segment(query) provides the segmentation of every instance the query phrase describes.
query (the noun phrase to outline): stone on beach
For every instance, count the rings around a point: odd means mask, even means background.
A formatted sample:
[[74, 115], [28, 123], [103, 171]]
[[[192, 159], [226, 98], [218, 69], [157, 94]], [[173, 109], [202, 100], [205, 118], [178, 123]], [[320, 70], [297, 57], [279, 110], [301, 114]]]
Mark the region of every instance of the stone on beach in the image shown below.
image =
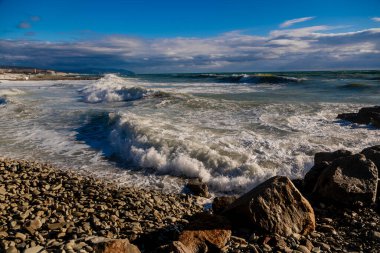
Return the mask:
[[212, 203], [212, 209], [214, 213], [214, 214], [218, 214], [223, 212], [228, 206], [234, 202], [237, 198], [236, 196], [223, 196], [219, 197], [215, 197]]
[[210, 197], [210, 193], [209, 193], [207, 184], [201, 182], [197, 180], [190, 180], [186, 185], [186, 186], [191, 192], [192, 193], [197, 196], [208, 198]]
[[128, 239], [121, 239], [113, 240], [105, 239], [105, 240], [98, 242], [95, 247], [95, 252], [98, 253], [140, 253], [140, 250], [134, 245], [130, 243]]
[[178, 240], [185, 247], [180, 247], [186, 252], [196, 253], [197, 252], [214, 252], [215, 250], [219, 250], [224, 247], [229, 240], [231, 236], [231, 226], [229, 222], [226, 218], [222, 216], [218, 216], [207, 214], [199, 214], [194, 217], [194, 219], [181, 233]]
[[231, 219], [246, 225], [260, 228], [265, 231], [287, 236], [294, 233], [303, 234], [307, 234], [315, 229], [315, 222], [314, 211], [310, 204], [295, 187], [291, 181], [286, 177], [276, 176], [261, 184], [239, 198], [228, 207], [223, 213]]
[[347, 205], [351, 205], [359, 201], [367, 205], [374, 203], [377, 189], [378, 171], [374, 163], [361, 154], [357, 154], [350, 156], [337, 159], [325, 168], [319, 177], [314, 190], [314, 195], [320, 198], [336, 203]]

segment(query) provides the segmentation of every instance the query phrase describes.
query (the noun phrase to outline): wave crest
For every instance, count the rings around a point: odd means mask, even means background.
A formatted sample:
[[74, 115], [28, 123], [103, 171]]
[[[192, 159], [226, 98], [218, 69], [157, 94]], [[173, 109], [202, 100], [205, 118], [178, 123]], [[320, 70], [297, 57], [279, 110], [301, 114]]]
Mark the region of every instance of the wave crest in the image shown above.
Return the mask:
[[84, 102], [91, 103], [111, 102], [130, 101], [141, 99], [146, 96], [148, 92], [145, 88], [133, 86], [124, 79], [114, 74], [108, 74], [103, 77], [92, 84], [87, 86], [80, 90], [83, 95]]

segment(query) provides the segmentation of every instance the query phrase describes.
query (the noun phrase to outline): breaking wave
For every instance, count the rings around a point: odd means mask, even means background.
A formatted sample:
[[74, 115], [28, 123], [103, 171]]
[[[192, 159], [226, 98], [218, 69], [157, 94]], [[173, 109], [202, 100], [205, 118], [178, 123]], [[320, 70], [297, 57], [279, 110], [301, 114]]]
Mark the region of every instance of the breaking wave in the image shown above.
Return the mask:
[[140, 87], [133, 86], [123, 78], [117, 76], [113, 74], [108, 74], [103, 77], [94, 83], [87, 86], [80, 90], [83, 95], [84, 102], [91, 103], [111, 102], [130, 101], [141, 99], [148, 94], [148, 90]]

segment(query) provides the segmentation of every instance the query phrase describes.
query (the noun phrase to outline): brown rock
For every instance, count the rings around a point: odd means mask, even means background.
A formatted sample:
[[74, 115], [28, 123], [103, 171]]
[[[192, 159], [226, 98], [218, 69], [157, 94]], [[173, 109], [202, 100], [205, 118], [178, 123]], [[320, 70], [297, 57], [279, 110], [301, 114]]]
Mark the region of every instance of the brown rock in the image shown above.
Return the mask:
[[43, 224], [42, 221], [38, 218], [35, 219], [29, 222], [28, 223], [26, 227], [26, 231], [27, 230], [32, 234], [34, 234], [35, 231], [42, 227]]
[[317, 197], [336, 203], [348, 205], [351, 205], [358, 201], [359, 201], [365, 204], [370, 204], [374, 203], [377, 189], [378, 173], [377, 169], [374, 163], [369, 160], [362, 154], [357, 154], [348, 157], [344, 157], [336, 160], [323, 171], [316, 184], [314, 193]]
[[222, 196], [220, 197], [215, 197], [212, 204], [212, 209], [215, 215], [220, 213], [236, 200], [238, 198], [235, 196]]
[[129, 242], [128, 239], [118, 239], [116, 240], [104, 240], [97, 243], [95, 248], [95, 252], [98, 253], [140, 253], [140, 250], [134, 245]]
[[216, 216], [208, 214], [200, 214], [195, 216], [193, 221], [183, 230], [179, 237], [179, 241], [189, 250], [188, 252], [196, 253], [197, 252], [209, 252], [220, 251], [226, 244], [229, 240], [231, 236], [231, 228], [229, 223], [224, 217], [220, 216]]
[[186, 186], [193, 194], [197, 196], [209, 198], [210, 196], [208, 189], [208, 188], [207, 184], [200, 182], [197, 180], [191, 180], [190, 182], [186, 184]]
[[266, 181], [242, 196], [233, 203], [224, 212], [225, 215], [245, 225], [250, 225], [254, 227], [258, 227], [268, 232], [287, 236], [293, 233], [307, 234], [315, 229], [315, 219], [314, 212], [310, 204], [301, 194], [287, 177], [276, 176]]

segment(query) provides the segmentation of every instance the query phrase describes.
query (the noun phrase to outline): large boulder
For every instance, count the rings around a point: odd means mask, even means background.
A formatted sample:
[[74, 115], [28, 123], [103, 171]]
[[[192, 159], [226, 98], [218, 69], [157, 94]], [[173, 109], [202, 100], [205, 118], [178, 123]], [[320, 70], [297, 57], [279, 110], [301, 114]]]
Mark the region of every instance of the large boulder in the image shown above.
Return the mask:
[[373, 162], [377, 167], [379, 174], [380, 172], [380, 145], [376, 145], [365, 149], [361, 151], [361, 154], [365, 155], [365, 157]]
[[175, 245], [178, 252], [201, 253], [202, 252], [219, 252], [226, 244], [230, 240], [231, 234], [231, 226], [229, 222], [225, 217], [221, 216], [212, 215], [204, 213], [202, 214], [198, 214], [180, 234], [178, 240], [180, 242]]
[[337, 118], [341, 119], [355, 123], [362, 124], [370, 124], [371, 122], [375, 122], [375, 123], [379, 120], [380, 114], [380, 106], [375, 106], [373, 107], [369, 107], [361, 108], [358, 113], [346, 113], [338, 114]]
[[242, 196], [229, 206], [223, 213], [231, 219], [246, 225], [258, 228], [268, 232], [286, 236], [296, 233], [301, 234], [307, 234], [315, 229], [315, 219], [314, 212], [310, 204], [301, 194], [287, 177], [275, 176], [266, 181]]
[[353, 155], [353, 153], [347, 150], [336, 150], [338, 151], [330, 152], [319, 152], [314, 155], [314, 163], [317, 164], [323, 162], [330, 162], [334, 160], [339, 158], [348, 156]]
[[359, 201], [366, 205], [374, 203], [376, 197], [378, 173], [377, 169], [374, 163], [361, 154], [357, 154], [347, 157], [345, 157], [334, 160], [327, 168], [325, 168], [319, 177], [314, 189], [315, 196], [333, 202], [346, 205], [351, 205]]

